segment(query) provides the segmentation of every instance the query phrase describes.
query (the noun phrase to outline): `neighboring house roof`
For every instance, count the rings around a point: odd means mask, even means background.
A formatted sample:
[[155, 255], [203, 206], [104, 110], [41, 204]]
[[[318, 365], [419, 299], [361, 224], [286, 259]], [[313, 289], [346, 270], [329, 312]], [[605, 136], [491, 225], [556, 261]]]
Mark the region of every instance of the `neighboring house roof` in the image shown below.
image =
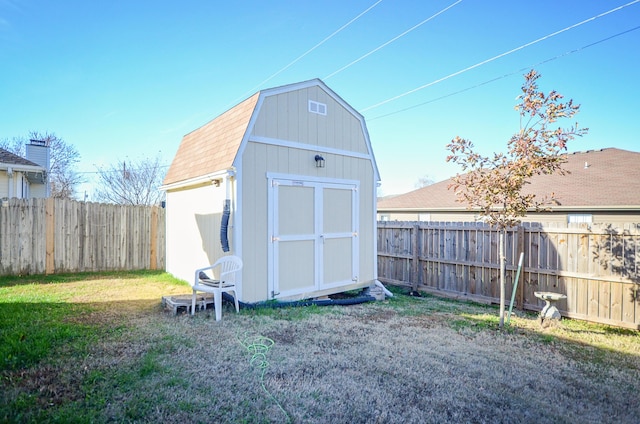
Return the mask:
[[231, 167], [248, 125], [260, 94], [257, 93], [201, 127], [184, 136], [170, 167], [164, 179], [164, 184], [170, 184], [227, 169]]
[[0, 168], [5, 168], [9, 166], [17, 165], [21, 166], [43, 168], [37, 164], [22, 157], [12, 153], [4, 149], [0, 148]]
[[[558, 203], [553, 206], [553, 210], [640, 210], [640, 153], [613, 148], [602, 149], [567, 154], [567, 162], [562, 166], [571, 173], [564, 175], [557, 174], [536, 176], [531, 179], [531, 183], [527, 188], [527, 192], [541, 196], [554, 194]], [[453, 189], [447, 189], [453, 180], [449, 179], [397, 196], [378, 200], [378, 212], [466, 210], [466, 204], [457, 202]]]

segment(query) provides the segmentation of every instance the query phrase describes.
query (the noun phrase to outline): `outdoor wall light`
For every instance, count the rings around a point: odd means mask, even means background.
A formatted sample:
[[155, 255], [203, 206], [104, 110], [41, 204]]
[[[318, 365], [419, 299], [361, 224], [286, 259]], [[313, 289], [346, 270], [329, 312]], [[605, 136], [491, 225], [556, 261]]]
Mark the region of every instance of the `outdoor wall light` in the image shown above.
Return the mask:
[[324, 168], [325, 166], [325, 159], [320, 155], [315, 155], [315, 157], [316, 167], [320, 168]]

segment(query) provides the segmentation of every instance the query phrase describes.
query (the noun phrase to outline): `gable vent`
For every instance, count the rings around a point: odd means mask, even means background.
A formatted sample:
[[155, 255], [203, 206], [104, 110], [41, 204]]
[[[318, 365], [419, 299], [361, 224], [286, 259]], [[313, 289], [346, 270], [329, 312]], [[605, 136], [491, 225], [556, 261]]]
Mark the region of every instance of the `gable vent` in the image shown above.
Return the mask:
[[327, 113], [327, 106], [326, 104], [310, 100], [309, 101], [309, 112], [318, 114], [322, 115], [326, 115]]

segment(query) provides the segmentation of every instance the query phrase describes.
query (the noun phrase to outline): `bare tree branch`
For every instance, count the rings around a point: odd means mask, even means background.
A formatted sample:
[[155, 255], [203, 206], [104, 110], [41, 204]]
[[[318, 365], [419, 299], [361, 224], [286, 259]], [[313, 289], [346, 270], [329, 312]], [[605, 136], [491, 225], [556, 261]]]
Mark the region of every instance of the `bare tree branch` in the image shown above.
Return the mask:
[[159, 203], [164, 195], [159, 189], [164, 177], [165, 171], [158, 157], [151, 159], [143, 159], [136, 162], [120, 161], [106, 169], [101, 169], [98, 174], [101, 186], [97, 191], [96, 196], [98, 200], [110, 203], [134, 205], [151, 205]]

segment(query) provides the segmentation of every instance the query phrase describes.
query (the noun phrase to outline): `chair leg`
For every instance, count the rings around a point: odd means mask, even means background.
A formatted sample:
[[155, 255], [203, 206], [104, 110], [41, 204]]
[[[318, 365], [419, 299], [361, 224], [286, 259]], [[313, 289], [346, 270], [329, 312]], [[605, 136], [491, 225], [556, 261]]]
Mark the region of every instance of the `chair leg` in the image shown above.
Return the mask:
[[233, 292], [235, 305], [236, 311], [238, 314], [239, 312], [239, 303], [237, 293], [238, 292], [234, 290]]
[[220, 321], [222, 316], [222, 293], [218, 291], [214, 291], [214, 304], [216, 319], [216, 321]]
[[196, 298], [196, 290], [194, 289], [193, 291], [192, 298], [191, 315], [193, 315], [195, 314]]

